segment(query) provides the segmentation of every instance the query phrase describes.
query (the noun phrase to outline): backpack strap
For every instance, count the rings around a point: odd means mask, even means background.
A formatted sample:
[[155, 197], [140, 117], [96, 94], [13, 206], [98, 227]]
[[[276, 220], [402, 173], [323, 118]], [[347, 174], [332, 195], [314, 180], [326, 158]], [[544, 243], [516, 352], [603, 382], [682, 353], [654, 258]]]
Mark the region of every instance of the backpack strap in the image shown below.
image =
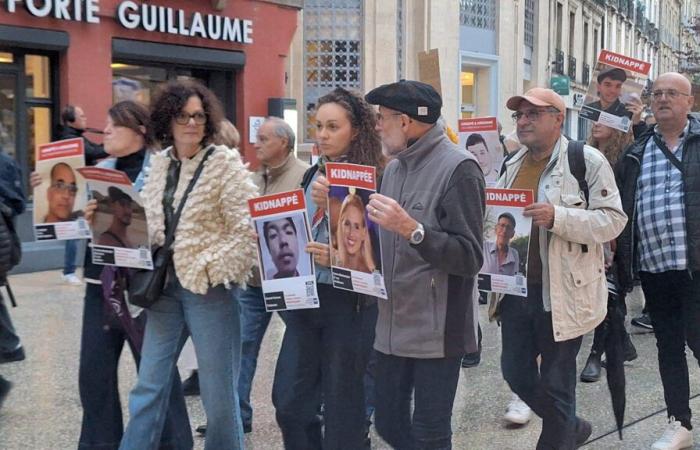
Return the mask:
[[519, 151], [519, 150], [513, 152], [506, 155], [502, 163], [501, 170], [500, 168], [499, 174], [499, 178], [505, 173], [506, 169], [506, 163], [514, 157]]
[[[583, 192], [586, 203], [586, 208], [588, 208], [589, 198], [589, 187], [585, 178], [586, 170], [584, 151], [585, 141], [569, 141], [567, 150], [569, 169], [576, 179], [578, 183], [580, 191]], [[582, 244], [582, 250], [585, 254], [588, 250], [587, 245]]]
[[589, 187], [585, 177], [586, 173], [586, 169], [584, 153], [584, 149], [585, 141], [569, 141], [567, 150], [569, 167], [570, 172], [573, 174], [579, 184], [579, 189], [583, 192], [587, 205], [589, 201]]

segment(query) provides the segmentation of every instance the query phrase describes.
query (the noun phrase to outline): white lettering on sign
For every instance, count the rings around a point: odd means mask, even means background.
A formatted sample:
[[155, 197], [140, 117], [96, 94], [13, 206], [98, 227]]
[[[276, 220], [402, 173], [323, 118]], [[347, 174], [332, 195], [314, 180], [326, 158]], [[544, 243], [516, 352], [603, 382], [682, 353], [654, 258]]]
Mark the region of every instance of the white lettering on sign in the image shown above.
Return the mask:
[[486, 191], [486, 202], [490, 201], [523, 203], [527, 202], [527, 195], [524, 193], [500, 192]]
[[629, 68], [638, 72], [644, 71], [645, 63], [638, 61], [636, 61], [613, 54], [608, 53], [603, 57], [603, 62], [610, 62], [624, 66]]
[[295, 194], [290, 196], [282, 197], [268, 200], [264, 200], [255, 202], [254, 205], [255, 212], [260, 212], [270, 210], [272, 209], [285, 208], [299, 205], [299, 199]]
[[345, 169], [334, 169], [336, 168], [330, 170], [330, 176], [335, 179], [354, 180], [365, 181], [363, 182], [372, 183], [373, 181], [372, 173], [364, 171], [356, 171]]
[[[116, 10], [116, 20], [122, 27], [133, 30], [140, 27], [146, 31], [155, 32], [247, 44], [253, 44], [253, 21], [246, 19], [225, 17], [219, 15], [196, 12], [189, 14], [184, 10], [144, 3], [140, 4], [132, 0], [120, 2]], [[99, 0], [7, 0], [3, 2], [8, 13], [16, 13], [18, 2], [31, 15], [41, 18], [51, 17], [56, 19], [78, 21], [96, 24], [100, 23], [99, 10]]]

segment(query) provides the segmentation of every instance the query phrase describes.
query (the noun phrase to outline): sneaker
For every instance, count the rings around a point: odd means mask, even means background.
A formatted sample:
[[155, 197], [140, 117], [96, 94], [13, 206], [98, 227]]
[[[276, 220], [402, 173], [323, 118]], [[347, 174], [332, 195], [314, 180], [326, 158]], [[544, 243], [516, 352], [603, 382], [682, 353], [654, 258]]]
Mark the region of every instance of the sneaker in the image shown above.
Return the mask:
[[657, 450], [678, 450], [693, 447], [693, 436], [691, 431], [682, 426], [680, 422], [671, 417], [668, 425], [662, 436], [652, 445], [652, 449]]
[[481, 356], [481, 351], [479, 350], [478, 352], [470, 353], [464, 355], [461, 361], [461, 368], [470, 368], [478, 366], [480, 364]]
[[532, 409], [515, 394], [514, 393], [512, 399], [508, 405], [504, 418], [507, 421], [514, 424], [523, 425], [528, 423], [532, 417]]
[[75, 286], [82, 285], [83, 283], [81, 279], [74, 273], [69, 273], [71, 274], [66, 274], [62, 275], [62, 279], [64, 283]]
[[0, 352], [0, 363], [7, 363], [21, 361], [26, 358], [25, 351], [22, 345], [14, 350], [4, 352]]
[[650, 317], [648, 313], [643, 313], [641, 316], [634, 318], [631, 320], [631, 324], [638, 327], [643, 328], [650, 330], [653, 330], [653, 328]]

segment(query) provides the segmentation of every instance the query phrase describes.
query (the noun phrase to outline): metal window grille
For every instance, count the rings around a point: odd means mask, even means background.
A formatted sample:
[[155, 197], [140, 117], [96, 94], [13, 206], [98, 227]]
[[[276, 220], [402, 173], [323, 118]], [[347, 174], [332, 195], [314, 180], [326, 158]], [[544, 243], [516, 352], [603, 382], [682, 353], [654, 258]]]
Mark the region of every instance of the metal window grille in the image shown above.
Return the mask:
[[304, 118], [305, 140], [313, 140], [315, 136], [315, 112], [317, 99], [337, 87], [360, 90], [362, 85], [361, 75], [362, 71], [361, 63], [363, 2], [359, 0], [306, 0], [303, 9], [304, 31], [304, 72], [305, 80], [304, 97], [305, 111]]
[[536, 0], [525, 0], [524, 23], [524, 42], [525, 46], [531, 49], [534, 49], [534, 20], [535, 12]]
[[496, 0], [460, 0], [460, 24], [468, 27], [489, 30], [496, 30]]

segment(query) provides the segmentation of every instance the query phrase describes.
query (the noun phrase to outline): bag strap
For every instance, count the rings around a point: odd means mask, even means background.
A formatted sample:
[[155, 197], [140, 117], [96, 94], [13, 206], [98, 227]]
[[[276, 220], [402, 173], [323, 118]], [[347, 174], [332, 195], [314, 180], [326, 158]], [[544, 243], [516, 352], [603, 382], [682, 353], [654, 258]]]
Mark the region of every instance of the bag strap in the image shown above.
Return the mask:
[[569, 141], [567, 149], [569, 168], [570, 171], [577, 181], [580, 189], [583, 193], [587, 204], [589, 203], [589, 187], [585, 177], [586, 173], [586, 169], [584, 153], [584, 149], [585, 141]]
[[200, 162], [198, 167], [188, 185], [186, 190], [172, 219], [172, 224], [170, 227], [169, 233], [166, 233], [164, 247], [166, 249], [170, 249], [175, 237], [175, 232], [182, 211], [188, 196], [194, 187], [204, 168], [204, 164], [216, 147], [210, 147], [205, 154]]
[[662, 152], [671, 163], [683, 174], [684, 172], [683, 167], [681, 162], [669, 149], [663, 140], [659, 138], [658, 134], [654, 133], [653, 138], [656, 145]]
[[499, 173], [499, 178], [505, 173], [506, 169], [506, 163], [514, 157], [519, 151], [520, 150], [517, 150], [513, 152], [506, 155], [502, 163]]

